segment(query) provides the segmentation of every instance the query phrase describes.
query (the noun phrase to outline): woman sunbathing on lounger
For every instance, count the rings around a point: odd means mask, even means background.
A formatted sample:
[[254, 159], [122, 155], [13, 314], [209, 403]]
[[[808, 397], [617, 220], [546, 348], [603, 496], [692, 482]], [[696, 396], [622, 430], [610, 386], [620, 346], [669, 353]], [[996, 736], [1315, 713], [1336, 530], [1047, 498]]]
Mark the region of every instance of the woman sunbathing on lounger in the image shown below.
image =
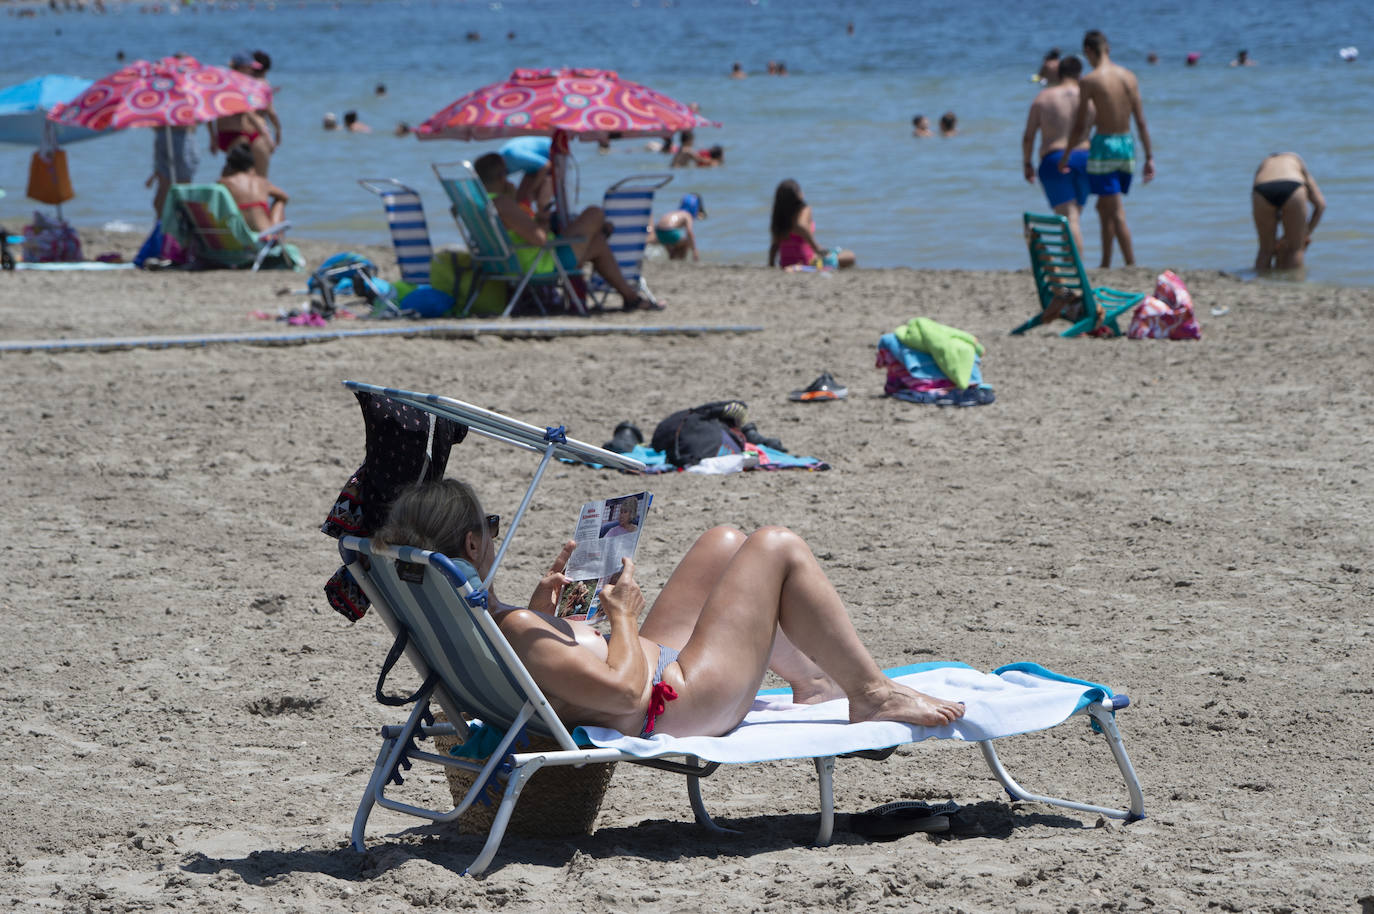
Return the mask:
[[[560, 593], [570, 582], [563, 572], [576, 544], [567, 542], [540, 581], [527, 607], [503, 604], [489, 591], [490, 609], [501, 630], [566, 725], [604, 725], [632, 735], [722, 735], [742, 721], [768, 668], [789, 682], [797, 703], [814, 703], [848, 696], [850, 721], [892, 720], [930, 726], [947, 724], [964, 715], [963, 704], [927, 696], [886, 678], [863, 646], [839, 596], [803, 540], [783, 527], [764, 527], [750, 535], [724, 525], [702, 534], [673, 572], [642, 624], [638, 621], [646, 603], [627, 558], [617, 579], [603, 590], [600, 602], [612, 629], [605, 638], [589, 625], [554, 617]], [[469, 563], [485, 578], [496, 558], [488, 521], [473, 489], [454, 479], [416, 485], [398, 496], [378, 540], [430, 549]]]
[[228, 188], [251, 231], [257, 233], [284, 220], [284, 208], [289, 199], [287, 194], [255, 171], [253, 154], [246, 145], [237, 145], [228, 150], [227, 159], [219, 183]]

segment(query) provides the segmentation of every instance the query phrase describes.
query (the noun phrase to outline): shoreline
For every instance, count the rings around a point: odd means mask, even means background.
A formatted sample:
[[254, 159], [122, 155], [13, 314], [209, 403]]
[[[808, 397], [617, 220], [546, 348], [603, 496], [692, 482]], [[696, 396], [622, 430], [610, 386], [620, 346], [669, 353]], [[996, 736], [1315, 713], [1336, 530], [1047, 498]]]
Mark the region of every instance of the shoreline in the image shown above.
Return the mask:
[[[1247, 272], [1215, 268], [1183, 270], [1167, 265], [1154, 267], [1138, 265], [1132, 267], [1118, 266], [1107, 268], [1088, 266], [1088, 272], [1094, 283], [1122, 288], [1121, 282], [1135, 283], [1139, 291], [1150, 291], [1159, 272], [1170, 269], [1187, 279], [1188, 275], [1216, 276], [1275, 290], [1320, 289], [1374, 290], [1374, 286], [1272, 276], [1242, 275]], [[292, 233], [287, 238], [301, 249], [307, 260], [306, 275], [326, 257], [344, 251], [359, 252], [377, 264], [380, 275], [392, 280], [399, 278], [392, 245], [379, 230], [377, 240], [366, 244], [349, 246], [330, 238]], [[147, 234], [144, 230], [125, 231], [108, 229], [104, 226], [74, 226], [82, 240], [83, 255], [88, 259], [105, 252], [117, 252], [127, 261], [132, 259]], [[878, 273], [905, 272], [936, 275], [945, 274], [1030, 275], [1029, 266], [1006, 269], [904, 266], [866, 267], [862, 265], [820, 280], [824, 281], [853, 273]], [[674, 262], [653, 254], [645, 256], [645, 274], [657, 269], [694, 269], [757, 270], [765, 274], [779, 274], [783, 271], [747, 262]], [[290, 275], [288, 271], [268, 271], [265, 275]], [[187, 272], [171, 270], [169, 276]], [[448, 245], [435, 245], [437, 250]], [[228, 276], [239, 271], [226, 271]]]

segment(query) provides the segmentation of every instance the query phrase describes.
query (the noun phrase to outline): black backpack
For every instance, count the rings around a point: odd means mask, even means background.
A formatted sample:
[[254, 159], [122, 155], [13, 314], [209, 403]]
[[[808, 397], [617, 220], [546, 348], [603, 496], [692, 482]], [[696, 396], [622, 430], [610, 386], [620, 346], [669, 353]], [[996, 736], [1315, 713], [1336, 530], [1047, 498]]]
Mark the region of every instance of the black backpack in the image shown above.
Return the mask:
[[747, 405], [740, 401], [718, 401], [671, 414], [657, 425], [651, 440], [651, 448], [665, 452], [668, 463], [678, 467], [692, 466], [707, 458], [743, 452], [745, 440], [740, 428], [747, 414]]

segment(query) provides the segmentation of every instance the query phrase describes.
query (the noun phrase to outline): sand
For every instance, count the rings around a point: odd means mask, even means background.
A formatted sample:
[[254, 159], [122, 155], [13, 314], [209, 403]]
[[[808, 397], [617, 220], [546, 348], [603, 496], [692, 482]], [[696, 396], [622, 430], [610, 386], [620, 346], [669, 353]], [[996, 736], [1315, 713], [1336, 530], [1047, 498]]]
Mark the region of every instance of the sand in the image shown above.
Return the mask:
[[[1374, 290], [1240, 281], [1218, 273], [1188, 272], [1205, 339], [1178, 343], [1006, 336], [1033, 309], [1029, 272], [861, 271], [829, 278], [656, 262], [648, 273], [675, 323], [761, 324], [758, 334], [544, 340], [368, 339], [304, 345], [2, 355], [7, 536], [3, 551], [4, 802], [0, 806], [0, 908], [65, 911], [577, 910], [1354, 911], [1374, 890], [1369, 763], [1374, 746], [1371, 421]], [[845, 814], [901, 798], [959, 801], [965, 810], [951, 833], [872, 844], [840, 828], [833, 847], [813, 848], [815, 776], [808, 762], [725, 769], [703, 786], [709, 808], [740, 835], [717, 840], [695, 827], [680, 779], [620, 765], [593, 836], [575, 839], [508, 838], [486, 879], [461, 877], [481, 841], [386, 811], [374, 813], [364, 857], [345, 842], [376, 749], [375, 728], [402, 717], [371, 699], [387, 637], [375, 616], [351, 626], [327, 607], [319, 590], [338, 558], [317, 525], [362, 453], [361, 423], [345, 377], [448, 394], [599, 443], [624, 419], [647, 430], [671, 410], [726, 396], [745, 399], [761, 431], [833, 465], [830, 472], [651, 477], [655, 505], [639, 551], [639, 576], [651, 599], [693, 536], [712, 523], [787, 525], [804, 534], [833, 576], [875, 658], [884, 665], [953, 658], [986, 670], [1019, 659], [1111, 685], [1135, 701], [1118, 719], [1144, 787], [1149, 817], [1130, 826], [1031, 804], [1010, 805], [971, 746], [922, 744], [881, 763], [840, 760], [835, 804]], [[0, 274], [0, 337], [12, 339], [263, 330], [248, 312], [302, 303], [300, 274]], [[943, 410], [884, 399], [873, 347], [880, 333], [925, 314], [983, 338], [993, 406]], [[1003, 754], [1026, 785], [1117, 804], [1123, 795], [1104, 745], [1078, 723], [1007, 744]], [[551, 470], [502, 578], [507, 599], [528, 591], [583, 500], [635, 490], [643, 481], [577, 466]], [[455, 449], [448, 473], [478, 482], [490, 510], [511, 514], [536, 459], [480, 439]], [[804, 406], [784, 397], [826, 368], [851, 387], [848, 402]], [[1153, 269], [1098, 274], [1116, 288], [1148, 289]], [[446, 792], [440, 776], [412, 774], [415, 796], [436, 803]], [[137, 238], [86, 238], [87, 252], [133, 246]], [[657, 324], [656, 316], [607, 314], [604, 324]], [[332, 246], [305, 244], [314, 263]]]

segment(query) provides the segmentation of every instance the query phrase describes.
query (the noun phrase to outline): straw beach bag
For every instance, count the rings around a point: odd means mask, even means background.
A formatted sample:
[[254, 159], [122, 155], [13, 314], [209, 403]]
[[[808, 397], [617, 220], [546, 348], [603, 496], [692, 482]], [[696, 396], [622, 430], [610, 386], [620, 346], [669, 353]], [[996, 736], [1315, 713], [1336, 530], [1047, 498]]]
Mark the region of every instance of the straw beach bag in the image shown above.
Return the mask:
[[[608, 788], [616, 763], [597, 763], [578, 767], [566, 766], [546, 767], [535, 773], [525, 785], [511, 816], [508, 828], [509, 833], [531, 837], [548, 837], [590, 834]], [[458, 819], [460, 834], [486, 834], [490, 829], [505, 789], [505, 781], [495, 780], [488, 787], [484, 798], [476, 800]], [[448, 783], [455, 805], [462, 801], [473, 784], [476, 774], [463, 769], [445, 767]], [[529, 737], [529, 746], [519, 752], [555, 751], [560, 748], [551, 738]], [[435, 736], [435, 743], [441, 753], [448, 754], [460, 742], [455, 736]], [[436, 713], [436, 721], [446, 721], [443, 713]]]

